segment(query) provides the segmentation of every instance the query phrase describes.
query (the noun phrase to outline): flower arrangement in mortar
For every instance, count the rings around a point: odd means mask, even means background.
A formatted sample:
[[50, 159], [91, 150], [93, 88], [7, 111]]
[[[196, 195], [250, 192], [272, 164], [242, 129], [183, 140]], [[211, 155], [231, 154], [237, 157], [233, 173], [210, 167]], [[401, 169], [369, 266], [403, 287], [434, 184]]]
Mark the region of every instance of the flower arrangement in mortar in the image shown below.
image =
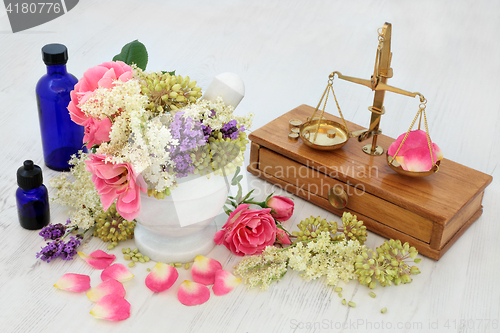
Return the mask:
[[431, 142], [425, 131], [419, 129], [407, 132], [400, 135], [395, 142], [390, 145], [387, 154], [396, 160], [404, 171], [417, 172], [423, 172], [430, 171], [437, 162], [443, 159], [443, 154], [440, 148], [436, 144]]
[[178, 179], [191, 175], [230, 174], [242, 163], [244, 151], [248, 142], [245, 130], [250, 127], [253, 114], [242, 116], [233, 115], [234, 106], [226, 104], [220, 95], [212, 100], [201, 99], [202, 93], [196, 82], [173, 72], [146, 72], [147, 54], [145, 47], [138, 40], [126, 45], [114, 60], [88, 69], [72, 91], [68, 109], [74, 122], [85, 127], [84, 143], [90, 151], [73, 158], [72, 181], [64, 174], [52, 181], [52, 185], [57, 188], [56, 201], [77, 208], [71, 214], [72, 223], [85, 231], [96, 225], [94, 235], [109, 241], [121, 241], [125, 237], [109, 237], [109, 233], [117, 234], [121, 229], [110, 221], [131, 221], [138, 216], [141, 209], [141, 192], [160, 199], [165, 198], [176, 186]]

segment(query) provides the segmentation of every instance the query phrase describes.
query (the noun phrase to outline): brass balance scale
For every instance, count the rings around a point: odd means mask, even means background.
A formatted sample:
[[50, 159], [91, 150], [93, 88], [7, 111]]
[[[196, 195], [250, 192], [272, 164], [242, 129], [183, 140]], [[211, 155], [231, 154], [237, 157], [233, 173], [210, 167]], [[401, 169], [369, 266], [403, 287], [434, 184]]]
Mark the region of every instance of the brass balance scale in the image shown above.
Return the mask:
[[[372, 143], [362, 147], [363, 152], [375, 156], [382, 155], [384, 151], [382, 147], [377, 145], [377, 137], [382, 132], [379, 128], [381, 117], [385, 112], [383, 104], [386, 90], [407, 96], [420, 98], [420, 107], [406, 135], [394, 156], [387, 155], [389, 166], [395, 171], [401, 174], [412, 177], [425, 177], [438, 171], [440, 162], [434, 160], [425, 112], [426, 98], [418, 92], [411, 92], [388, 85], [386, 81], [394, 75], [390, 63], [392, 54], [390, 50], [391, 40], [391, 24], [385, 23], [383, 27], [378, 30], [378, 44], [374, 72], [370, 80], [346, 76], [337, 71], [332, 72], [329, 76], [328, 84], [317, 106], [308, 121], [300, 126], [299, 134], [303, 142], [311, 148], [321, 150], [334, 150], [343, 147], [351, 137], [356, 137], [361, 142], [373, 136]], [[351, 132], [349, 131], [333, 89], [333, 82], [335, 74], [341, 79], [371, 88], [375, 93], [373, 105], [368, 108], [372, 114], [369, 129]], [[424, 119], [430, 156], [433, 163], [431, 170], [419, 172], [404, 170], [396, 160], [397, 154], [403, 145], [417, 118], [419, 118], [418, 130], [421, 126], [422, 115]], [[330, 91], [334, 98], [342, 123], [324, 119], [324, 112]], [[320, 115], [315, 117], [322, 103], [323, 105]]]
[[[368, 229], [385, 237], [407, 241], [425, 255], [438, 260], [482, 213], [482, 196], [493, 177], [446, 159], [436, 161], [433, 154], [425, 110], [426, 100], [422, 94], [408, 91], [388, 85], [386, 81], [394, 75], [391, 67], [391, 23], [386, 23], [378, 31], [378, 44], [374, 71], [370, 80], [346, 76], [336, 71], [329, 75], [327, 86], [316, 108], [305, 105], [301, 105], [249, 134], [251, 142], [250, 162], [247, 171], [339, 216], [348, 211], [357, 215], [359, 220], [363, 220]], [[381, 118], [385, 112], [383, 104], [386, 91], [420, 99], [419, 109], [394, 156], [382, 157], [385, 149], [394, 143], [394, 139], [383, 135], [379, 127]], [[368, 108], [371, 113], [370, 125], [367, 129], [346, 120], [341, 111], [333, 89], [333, 81], [335, 76], [343, 80], [366, 86], [375, 92], [373, 105]], [[418, 119], [418, 129], [424, 124], [432, 165], [431, 170], [419, 172], [404, 170], [395, 159]], [[334, 98], [341, 118], [324, 112], [330, 93]], [[372, 138], [371, 144], [362, 145], [362, 141]], [[377, 172], [371, 173], [373, 167]]]

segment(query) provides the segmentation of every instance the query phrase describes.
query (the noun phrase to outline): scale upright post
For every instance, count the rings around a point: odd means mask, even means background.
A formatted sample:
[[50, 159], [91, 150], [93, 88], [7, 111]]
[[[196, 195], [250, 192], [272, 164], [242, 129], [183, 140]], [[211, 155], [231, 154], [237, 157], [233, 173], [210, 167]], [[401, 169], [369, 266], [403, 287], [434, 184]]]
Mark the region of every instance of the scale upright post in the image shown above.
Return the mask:
[[[374, 73], [371, 79], [372, 83], [372, 87], [376, 87], [380, 83], [387, 84], [387, 80], [393, 76], [393, 72], [390, 66], [392, 53], [391, 52], [391, 24], [386, 22], [379, 33], [379, 45], [377, 49], [377, 56], [376, 56]], [[370, 130], [374, 133], [372, 143], [364, 146], [363, 151], [368, 154], [373, 155], [381, 155], [384, 151], [382, 147], [376, 145], [381, 117], [385, 112], [383, 105], [385, 94], [385, 90], [376, 90], [374, 96], [373, 106], [368, 109], [372, 112], [370, 124]]]

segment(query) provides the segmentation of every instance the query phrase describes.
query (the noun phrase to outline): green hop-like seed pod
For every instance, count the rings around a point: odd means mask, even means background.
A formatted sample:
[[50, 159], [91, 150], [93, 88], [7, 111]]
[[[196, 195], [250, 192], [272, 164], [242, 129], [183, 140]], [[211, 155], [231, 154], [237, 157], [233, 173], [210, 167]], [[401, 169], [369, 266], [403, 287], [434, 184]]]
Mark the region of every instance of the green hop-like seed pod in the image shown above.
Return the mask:
[[192, 81], [187, 77], [177, 76], [162, 72], [145, 72], [136, 68], [136, 76], [141, 86], [141, 92], [148, 97], [150, 102], [145, 109], [153, 112], [154, 117], [166, 111], [175, 111], [189, 104], [197, 101], [202, 95], [201, 88], [196, 86], [196, 81]]
[[208, 144], [200, 147], [193, 151], [191, 157], [194, 162], [195, 169], [194, 174], [205, 175], [213, 172], [216, 175], [221, 175], [224, 173], [227, 175], [235, 172], [237, 166], [241, 165], [242, 161], [242, 152], [246, 151], [246, 146], [248, 142], [247, 137], [245, 132], [240, 132], [237, 139], [223, 138], [221, 131], [214, 131], [208, 139]]
[[352, 214], [348, 212], [344, 212], [341, 218], [343, 225], [343, 230], [345, 235], [347, 239], [356, 240], [362, 245], [366, 239], [367, 235], [366, 228], [363, 224], [363, 222], [357, 220], [357, 216]]

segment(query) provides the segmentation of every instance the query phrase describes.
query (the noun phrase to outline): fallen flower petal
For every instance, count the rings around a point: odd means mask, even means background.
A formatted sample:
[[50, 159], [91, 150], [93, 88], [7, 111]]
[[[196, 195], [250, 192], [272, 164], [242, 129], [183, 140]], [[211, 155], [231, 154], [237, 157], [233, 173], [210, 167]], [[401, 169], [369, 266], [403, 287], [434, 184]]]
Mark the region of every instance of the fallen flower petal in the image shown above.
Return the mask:
[[219, 296], [224, 295], [230, 292], [241, 283], [241, 279], [236, 277], [228, 271], [222, 270], [216, 271], [215, 281], [212, 289], [215, 295]]
[[119, 321], [124, 320], [130, 317], [130, 303], [120, 296], [115, 294], [109, 294], [100, 299], [90, 312], [90, 314], [96, 318], [100, 319], [104, 319], [114, 321]]
[[122, 264], [117, 263], [110, 266], [103, 270], [102, 274], [101, 272], [101, 277], [102, 281], [106, 281], [112, 279], [114, 279], [120, 282], [128, 281], [134, 277], [134, 275], [128, 271], [128, 269]]
[[179, 301], [183, 304], [187, 306], [199, 305], [205, 303], [210, 297], [210, 293], [209, 289], [205, 285], [195, 282], [185, 280], [179, 287], [177, 295]]
[[87, 292], [87, 297], [93, 302], [97, 302], [105, 296], [110, 294], [114, 294], [119, 296], [124, 297], [126, 293], [124, 288], [122, 284], [116, 280], [111, 279], [104, 282], [93, 288]]
[[111, 265], [116, 258], [116, 256], [112, 254], [109, 254], [101, 250], [97, 250], [88, 255], [87, 255], [83, 252], [78, 252], [78, 255], [89, 264], [93, 267], [99, 270], [105, 269], [107, 267]]
[[166, 290], [170, 288], [174, 284], [178, 277], [178, 271], [173, 267], [167, 264], [158, 262], [151, 271], [146, 278], [145, 283], [148, 288], [154, 292], [161, 292]]
[[222, 269], [222, 265], [216, 260], [200, 255], [198, 255], [194, 260], [191, 272], [194, 281], [200, 283], [207, 285], [213, 284], [215, 280], [215, 274], [217, 271]]
[[88, 275], [84, 275], [71, 273], [67, 273], [62, 276], [53, 286], [57, 288], [63, 290], [74, 292], [82, 292], [90, 289], [90, 278]]

